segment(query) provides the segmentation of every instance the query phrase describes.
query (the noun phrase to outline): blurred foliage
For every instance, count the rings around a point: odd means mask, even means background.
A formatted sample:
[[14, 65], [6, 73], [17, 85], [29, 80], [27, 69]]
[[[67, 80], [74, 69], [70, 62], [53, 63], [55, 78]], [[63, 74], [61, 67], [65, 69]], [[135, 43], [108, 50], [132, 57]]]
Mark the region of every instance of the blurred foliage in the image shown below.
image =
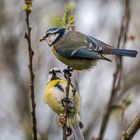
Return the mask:
[[30, 13], [32, 10], [31, 6], [27, 5], [25, 5], [22, 7], [22, 11], [23, 10]]
[[129, 106], [130, 104], [131, 106], [132, 100], [131, 96], [128, 96], [122, 100], [122, 104], [126, 107], [125, 108]]
[[120, 104], [116, 104], [112, 106], [112, 112], [113, 114], [117, 112], [117, 111], [122, 112], [123, 112], [131, 105], [132, 101], [131, 95], [130, 97], [129, 95], [127, 96], [122, 100]]
[[24, 0], [25, 5], [22, 7], [22, 11], [23, 10], [26, 12], [30, 13], [32, 10], [32, 0]]
[[75, 7], [75, 3], [73, 2], [69, 2], [65, 7], [64, 15], [62, 17], [58, 17], [58, 19], [56, 16], [52, 18], [51, 17], [49, 22], [51, 27], [65, 27], [70, 29], [74, 29], [75, 18], [76, 17], [72, 15], [72, 13]]

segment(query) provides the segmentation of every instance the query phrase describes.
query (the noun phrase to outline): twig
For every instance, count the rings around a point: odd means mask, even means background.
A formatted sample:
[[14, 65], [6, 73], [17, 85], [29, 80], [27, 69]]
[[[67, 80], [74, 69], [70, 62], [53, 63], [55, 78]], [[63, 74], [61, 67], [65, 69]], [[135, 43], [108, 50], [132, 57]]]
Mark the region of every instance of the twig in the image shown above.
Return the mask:
[[[74, 16], [71, 15], [72, 11], [72, 9], [66, 8], [65, 11], [64, 15], [62, 19], [64, 26], [64, 27], [69, 29], [74, 30], [75, 25], [74, 24], [75, 20], [74, 22]], [[69, 90], [71, 82], [71, 79], [70, 78], [72, 74], [71, 73], [72, 69], [70, 67], [66, 67], [68, 68], [64, 70], [64, 75], [67, 80], [66, 93], [66, 98], [69, 99]], [[67, 140], [68, 135], [67, 132], [67, 119], [69, 110], [68, 103], [66, 102], [64, 107], [65, 109], [65, 119], [66, 123], [64, 127], [63, 128], [63, 140]]]
[[140, 127], [140, 112], [132, 122], [130, 126], [129, 126], [127, 130], [122, 133], [120, 140], [131, 140], [136, 133]]
[[[71, 81], [70, 76], [71, 78], [70, 70], [69, 66], [68, 68], [64, 70], [64, 74], [66, 79], [67, 79], [66, 93], [66, 97], [68, 100], [69, 96], [69, 90]], [[67, 101], [65, 104], [65, 117], [66, 123], [64, 127], [63, 128], [63, 140], [67, 140], [67, 119], [69, 110]]]
[[[107, 109], [103, 117], [102, 123], [101, 124], [101, 128], [100, 128], [98, 140], [103, 140], [104, 134], [109, 121], [112, 109], [112, 105], [117, 94], [120, 88], [121, 79], [122, 75], [122, 59], [123, 58], [115, 56], [116, 60], [116, 70], [113, 76], [113, 83], [111, 91], [111, 95], [107, 106]], [[125, 12], [124, 16], [122, 20], [120, 31], [119, 37], [118, 40], [117, 48], [120, 48], [121, 44], [121, 40], [123, 43], [122, 42], [123, 47], [124, 47], [126, 43], [127, 34], [129, 25], [130, 15], [129, 0], [125, 0], [125, 8], [124, 12]]]
[[26, 14], [26, 20], [25, 18], [27, 29], [27, 33], [25, 33], [25, 38], [27, 41], [28, 45], [29, 59], [29, 63], [28, 67], [30, 72], [30, 89], [31, 95], [30, 93], [31, 101], [32, 109], [31, 113], [32, 119], [32, 125], [33, 125], [32, 127], [34, 140], [37, 140], [37, 133], [36, 118], [36, 113], [35, 108], [36, 106], [34, 94], [34, 80], [35, 76], [33, 72], [33, 57], [34, 53], [31, 46], [31, 29], [30, 25], [29, 16], [31, 12], [31, 8], [32, 2], [31, 0], [25, 0], [25, 3], [24, 10]]

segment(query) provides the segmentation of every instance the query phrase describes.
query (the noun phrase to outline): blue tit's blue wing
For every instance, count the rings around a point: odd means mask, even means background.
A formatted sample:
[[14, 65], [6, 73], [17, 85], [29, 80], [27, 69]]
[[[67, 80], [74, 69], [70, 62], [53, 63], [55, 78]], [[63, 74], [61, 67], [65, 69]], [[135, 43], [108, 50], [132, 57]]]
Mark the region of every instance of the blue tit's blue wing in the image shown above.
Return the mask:
[[[73, 58], [79, 58], [96, 59], [101, 59], [110, 60], [108, 59], [103, 56], [102, 56], [100, 52], [96, 50], [96, 47], [92, 41], [87, 38], [87, 36], [79, 32], [73, 31], [69, 31], [62, 39], [55, 44], [55, 49], [57, 53], [63, 57], [70, 58], [70, 57]], [[94, 50], [95, 48], [95, 52]]]
[[88, 41], [90, 45], [89, 46], [93, 51], [104, 54], [111, 54], [113, 49], [115, 49], [113, 47], [95, 38], [91, 36], [87, 36], [87, 41]]
[[[84, 52], [83, 51], [85, 51], [85, 55], [86, 57], [87, 53], [90, 55], [89, 58], [92, 54], [91, 53], [93, 52], [93, 55], [98, 54], [108, 54], [112, 52], [113, 47], [111, 47], [111, 46], [104, 43], [96, 39], [91, 36], [88, 36], [79, 32], [75, 31], [69, 31], [65, 36], [60, 39], [60, 41], [56, 43], [56, 45], [55, 49], [62, 53], [63, 55], [63, 56], [67, 57], [71, 56], [71, 53], [76, 50], [81, 53], [81, 51], [83, 55]], [[79, 57], [79, 56], [76, 52], [75, 56]], [[83, 49], [84, 47], [84, 50]], [[88, 49], [85, 49], [86, 48]]]
[[93, 47], [90, 47], [91, 44], [92, 46], [91, 41], [90, 43], [88, 39], [87, 41], [87, 36], [79, 32], [75, 31], [69, 31], [62, 39], [55, 44], [55, 49], [57, 53], [63, 57], [70, 58], [70, 57], [73, 58], [82, 58], [93, 59], [91, 58], [96, 59], [107, 59], [101, 55], [98, 51], [94, 51]]
[[98, 58], [98, 59], [102, 57], [96, 52], [92, 52], [94, 51], [87, 49], [89, 48], [80, 48], [75, 50], [74, 48], [74, 50], [70, 49], [64, 51], [60, 49], [57, 49], [57, 51], [60, 55], [61, 53], [61, 56], [69, 58], [70, 57], [86, 58]]

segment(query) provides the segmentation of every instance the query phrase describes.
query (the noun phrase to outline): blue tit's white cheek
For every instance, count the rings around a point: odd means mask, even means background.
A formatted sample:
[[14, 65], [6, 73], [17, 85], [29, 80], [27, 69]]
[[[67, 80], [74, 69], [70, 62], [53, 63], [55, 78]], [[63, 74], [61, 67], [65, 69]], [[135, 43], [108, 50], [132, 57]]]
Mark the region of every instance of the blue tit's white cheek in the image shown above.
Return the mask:
[[54, 42], [56, 38], [55, 35], [51, 35], [51, 37], [50, 37], [52, 42]]
[[53, 44], [52, 43], [51, 35], [50, 37], [49, 35], [46, 39], [46, 40], [48, 44], [49, 45]]
[[55, 41], [57, 38], [59, 34], [53, 34], [49, 35], [46, 39], [49, 46], [50, 45], [55, 42]]

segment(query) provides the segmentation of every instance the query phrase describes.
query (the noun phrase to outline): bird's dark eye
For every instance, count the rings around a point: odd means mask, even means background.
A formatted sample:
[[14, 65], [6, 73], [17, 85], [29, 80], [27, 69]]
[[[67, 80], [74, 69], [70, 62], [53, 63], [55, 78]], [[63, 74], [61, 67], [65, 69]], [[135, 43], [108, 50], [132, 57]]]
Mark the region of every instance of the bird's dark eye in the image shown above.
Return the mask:
[[46, 37], [47, 37], [52, 34], [48, 32], [47, 34], [46, 32]]
[[59, 70], [54, 71], [57, 73], [61, 73], [61, 71]]
[[50, 71], [49, 70], [49, 74], [52, 74], [54, 72]]
[[58, 33], [53, 33], [55, 35]]
[[60, 73], [62, 72], [59, 70], [53, 70], [48, 72], [50, 73], [48, 74]]

